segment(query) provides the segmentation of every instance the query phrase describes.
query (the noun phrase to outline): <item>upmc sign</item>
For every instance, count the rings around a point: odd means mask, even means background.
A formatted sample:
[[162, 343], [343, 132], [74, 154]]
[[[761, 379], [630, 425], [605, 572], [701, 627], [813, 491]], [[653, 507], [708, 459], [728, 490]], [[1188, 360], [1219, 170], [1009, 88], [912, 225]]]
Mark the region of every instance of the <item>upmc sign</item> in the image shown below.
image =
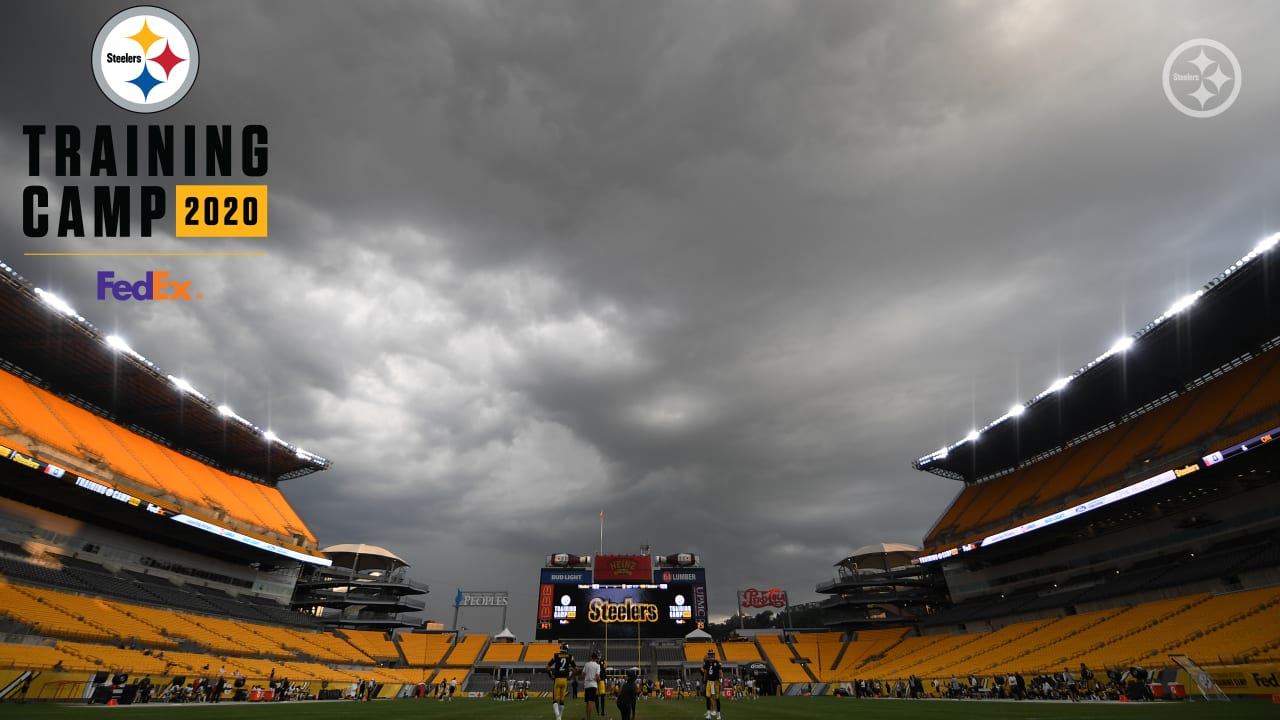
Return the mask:
[[753, 588], [740, 592], [742, 608], [763, 608], [767, 607], [782, 608], [787, 605], [786, 592], [778, 588], [772, 588], [764, 591]]

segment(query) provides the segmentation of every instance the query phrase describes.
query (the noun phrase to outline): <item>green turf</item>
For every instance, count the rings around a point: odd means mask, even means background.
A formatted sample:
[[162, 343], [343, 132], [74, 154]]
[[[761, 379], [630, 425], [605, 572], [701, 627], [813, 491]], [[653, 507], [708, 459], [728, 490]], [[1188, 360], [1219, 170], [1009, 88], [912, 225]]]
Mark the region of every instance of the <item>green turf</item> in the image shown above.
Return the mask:
[[[1241, 700], [1225, 704], [1196, 701], [1119, 704], [1112, 702], [1058, 703], [1026, 701], [865, 700], [794, 697], [723, 703], [723, 715], [726, 720], [893, 720], [901, 718], [956, 720], [1018, 719], [1023, 720], [1069, 718], [1140, 720], [1177, 720], [1182, 718], [1239, 720], [1280, 717], [1280, 707], [1261, 700]], [[0, 718], [7, 720], [126, 717], [136, 720], [365, 720], [554, 720], [549, 701], [497, 702], [486, 699], [459, 699], [446, 704], [433, 700], [381, 700], [368, 703], [345, 701], [269, 703], [224, 703], [217, 705], [159, 705], [111, 707], [78, 705], [0, 704]], [[640, 701], [636, 720], [703, 720], [703, 704], [698, 698], [672, 701]], [[569, 701], [564, 720], [583, 720], [583, 703]], [[611, 706], [609, 717], [618, 720], [617, 709]]]

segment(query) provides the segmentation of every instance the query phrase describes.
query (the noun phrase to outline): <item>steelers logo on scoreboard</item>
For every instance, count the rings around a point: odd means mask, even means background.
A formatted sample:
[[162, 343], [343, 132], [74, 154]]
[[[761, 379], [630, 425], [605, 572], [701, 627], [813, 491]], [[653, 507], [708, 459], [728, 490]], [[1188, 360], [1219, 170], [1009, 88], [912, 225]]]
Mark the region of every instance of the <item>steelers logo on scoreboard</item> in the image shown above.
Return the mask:
[[673, 599], [673, 604], [669, 606], [669, 615], [670, 619], [674, 620], [679, 624], [684, 624], [685, 621], [692, 618], [692, 607], [686, 604], [686, 599], [684, 595], [680, 594], [676, 594]]
[[109, 100], [122, 108], [139, 113], [151, 113], [167, 109], [181, 100], [194, 84], [199, 64], [199, 55], [194, 35], [181, 19], [169, 11], [149, 6], [138, 6], [121, 11], [106, 22], [99, 32], [93, 50], [92, 65], [99, 87]]
[[576, 605], [572, 604], [572, 598], [566, 594], [560, 598], [560, 604], [553, 609], [553, 617], [563, 623], [569, 620], [576, 619]]

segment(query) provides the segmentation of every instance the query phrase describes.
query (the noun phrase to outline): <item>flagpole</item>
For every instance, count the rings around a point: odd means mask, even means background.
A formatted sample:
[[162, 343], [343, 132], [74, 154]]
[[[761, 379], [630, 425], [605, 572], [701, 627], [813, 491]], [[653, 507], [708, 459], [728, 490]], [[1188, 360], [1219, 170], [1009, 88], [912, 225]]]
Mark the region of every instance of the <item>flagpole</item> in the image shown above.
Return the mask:
[[[608, 653], [608, 635], [609, 623], [604, 621], [604, 650], [602, 660], [602, 668], [608, 667], [609, 656]], [[603, 539], [604, 513], [602, 509], [599, 512], [599, 544], [597, 560], [598, 562], [598, 556], [603, 554]], [[606, 677], [602, 677], [601, 680], [606, 682]], [[593, 572], [593, 581], [594, 579], [594, 570]]]

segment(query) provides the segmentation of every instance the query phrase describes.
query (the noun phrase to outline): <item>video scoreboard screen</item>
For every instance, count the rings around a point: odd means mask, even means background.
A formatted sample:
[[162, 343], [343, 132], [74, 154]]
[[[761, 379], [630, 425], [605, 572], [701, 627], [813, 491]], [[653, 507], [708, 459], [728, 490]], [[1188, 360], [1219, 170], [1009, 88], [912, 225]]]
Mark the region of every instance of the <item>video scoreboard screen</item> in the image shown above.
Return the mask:
[[612, 585], [556, 583], [544, 583], [540, 585], [536, 639], [541, 641], [561, 639], [680, 638], [705, 625], [707, 613], [705, 584], [667, 583]]

